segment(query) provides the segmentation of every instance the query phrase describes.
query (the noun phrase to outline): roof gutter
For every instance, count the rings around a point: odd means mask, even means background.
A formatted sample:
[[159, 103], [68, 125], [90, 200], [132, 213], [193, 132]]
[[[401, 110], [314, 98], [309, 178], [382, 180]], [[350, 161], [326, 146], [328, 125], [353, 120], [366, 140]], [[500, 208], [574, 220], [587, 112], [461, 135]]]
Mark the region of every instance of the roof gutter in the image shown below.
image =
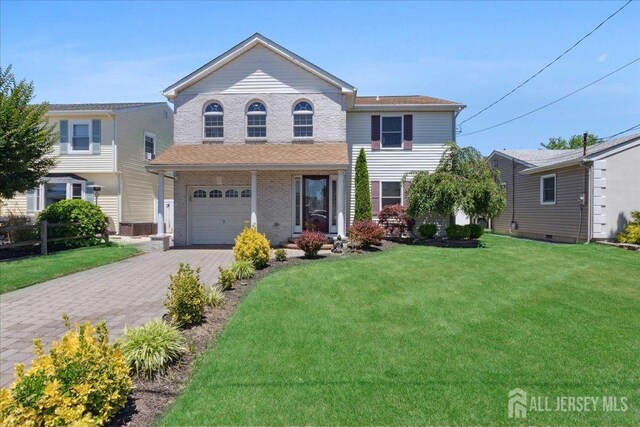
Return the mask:
[[349, 167], [349, 163], [339, 164], [278, 164], [274, 163], [272, 164], [182, 164], [154, 164], [146, 165], [145, 168], [148, 172], [165, 170], [163, 171], [240, 171], [263, 170], [293, 171], [298, 170], [343, 170]]
[[581, 164], [583, 158], [576, 158], [578, 159], [573, 159], [558, 163], [553, 163], [553, 164], [526, 169], [521, 172], [524, 175], [530, 175], [544, 172], [557, 169]]
[[379, 105], [375, 104], [357, 105], [356, 103], [350, 111], [354, 112], [365, 111], [409, 111], [407, 110], [416, 111], [448, 111], [459, 112], [467, 106], [463, 104], [395, 104]]

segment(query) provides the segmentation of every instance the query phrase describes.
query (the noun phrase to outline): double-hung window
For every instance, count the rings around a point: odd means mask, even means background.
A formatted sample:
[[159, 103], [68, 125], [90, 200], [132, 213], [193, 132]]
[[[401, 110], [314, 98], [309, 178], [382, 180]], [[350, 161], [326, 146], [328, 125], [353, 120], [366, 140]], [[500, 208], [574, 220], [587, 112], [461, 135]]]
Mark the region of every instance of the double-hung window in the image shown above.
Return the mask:
[[381, 119], [381, 144], [382, 148], [402, 148], [402, 116], [390, 117], [383, 116]]
[[402, 186], [401, 182], [381, 182], [381, 209], [388, 205], [402, 204]]
[[294, 124], [293, 122], [294, 137], [298, 138], [302, 138], [306, 137], [309, 138], [313, 137], [313, 108], [309, 102], [301, 101], [294, 106], [293, 116]]
[[546, 175], [541, 177], [540, 184], [540, 204], [556, 204], [556, 174], [551, 175]]
[[266, 138], [266, 119], [267, 113], [265, 105], [260, 102], [253, 102], [248, 106], [247, 113], [247, 138]]
[[71, 151], [82, 152], [89, 152], [91, 148], [91, 121], [78, 121], [76, 122], [70, 122], [71, 132]]
[[153, 160], [156, 155], [156, 135], [146, 132], [144, 134], [144, 144], [145, 160]]
[[224, 138], [224, 128], [223, 124], [224, 116], [223, 107], [219, 103], [213, 102], [206, 106], [204, 114], [204, 138]]

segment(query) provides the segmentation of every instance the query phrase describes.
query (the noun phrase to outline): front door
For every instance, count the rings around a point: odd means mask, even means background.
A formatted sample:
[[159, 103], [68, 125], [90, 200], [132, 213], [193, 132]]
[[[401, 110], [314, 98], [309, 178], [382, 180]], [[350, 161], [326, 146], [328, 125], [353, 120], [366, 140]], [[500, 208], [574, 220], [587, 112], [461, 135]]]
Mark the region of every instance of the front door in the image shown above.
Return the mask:
[[310, 229], [328, 233], [329, 229], [329, 176], [303, 176], [303, 227], [306, 231]]

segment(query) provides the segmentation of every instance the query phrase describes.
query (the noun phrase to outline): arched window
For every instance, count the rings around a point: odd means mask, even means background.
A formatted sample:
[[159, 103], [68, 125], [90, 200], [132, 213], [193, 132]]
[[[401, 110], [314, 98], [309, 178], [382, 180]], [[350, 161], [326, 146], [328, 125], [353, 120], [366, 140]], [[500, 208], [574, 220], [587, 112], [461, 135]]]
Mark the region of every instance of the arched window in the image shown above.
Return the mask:
[[295, 105], [293, 113], [293, 119], [294, 137], [313, 137], [313, 107], [308, 101], [301, 101]]
[[194, 190], [193, 197], [196, 198], [206, 198], [207, 196], [207, 195], [206, 191], [202, 190], [196, 190], [195, 192]]
[[252, 138], [262, 138], [266, 137], [266, 114], [267, 116], [266, 108], [262, 102], [251, 102], [247, 109], [247, 137]]
[[223, 191], [219, 190], [215, 189], [217, 190], [212, 190], [209, 195], [210, 198], [221, 198], [223, 197], [222, 192]]
[[219, 103], [213, 102], [207, 105], [204, 112], [204, 134], [205, 138], [224, 138], [223, 115], [223, 107]]
[[242, 190], [241, 195], [242, 198], [250, 198], [251, 196], [251, 190], [249, 189], [244, 189], [246, 190]]
[[230, 189], [225, 192], [225, 197], [230, 198], [237, 198], [238, 196], [238, 191], [236, 190]]

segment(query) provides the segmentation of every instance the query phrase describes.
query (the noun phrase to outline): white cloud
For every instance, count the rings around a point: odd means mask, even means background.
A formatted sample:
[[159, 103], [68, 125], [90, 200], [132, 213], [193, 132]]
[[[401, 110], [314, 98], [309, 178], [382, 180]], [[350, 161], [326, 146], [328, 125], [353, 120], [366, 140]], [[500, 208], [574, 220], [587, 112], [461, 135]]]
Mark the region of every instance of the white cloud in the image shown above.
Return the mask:
[[607, 60], [608, 56], [608, 54], [606, 53], [602, 53], [602, 54], [598, 56], [598, 62], [601, 63], [602, 63]]

